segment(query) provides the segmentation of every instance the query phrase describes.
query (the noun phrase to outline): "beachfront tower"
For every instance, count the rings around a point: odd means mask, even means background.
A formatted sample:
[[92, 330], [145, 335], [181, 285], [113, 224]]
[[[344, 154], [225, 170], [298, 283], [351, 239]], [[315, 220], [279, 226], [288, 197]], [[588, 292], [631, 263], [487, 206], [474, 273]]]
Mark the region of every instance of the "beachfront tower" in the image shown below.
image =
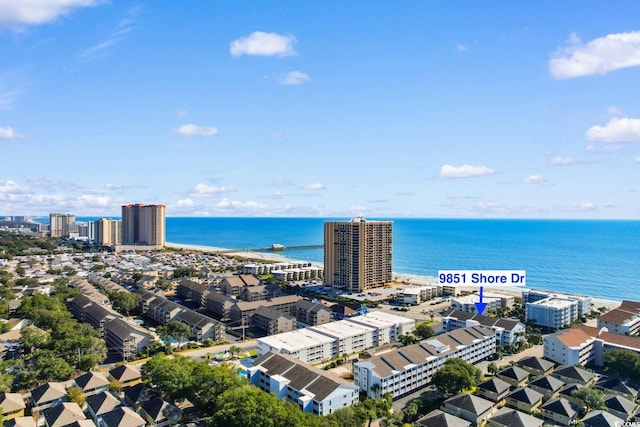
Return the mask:
[[49, 228], [51, 237], [69, 237], [69, 225], [76, 222], [76, 216], [72, 214], [50, 213], [50, 226]]
[[122, 245], [151, 246], [159, 247], [165, 244], [166, 229], [165, 222], [165, 205], [149, 205], [136, 204], [122, 206]]
[[324, 258], [325, 284], [343, 288], [349, 292], [362, 292], [371, 288], [384, 286], [392, 280], [392, 221], [367, 221], [362, 216], [346, 221], [328, 221], [324, 223]]

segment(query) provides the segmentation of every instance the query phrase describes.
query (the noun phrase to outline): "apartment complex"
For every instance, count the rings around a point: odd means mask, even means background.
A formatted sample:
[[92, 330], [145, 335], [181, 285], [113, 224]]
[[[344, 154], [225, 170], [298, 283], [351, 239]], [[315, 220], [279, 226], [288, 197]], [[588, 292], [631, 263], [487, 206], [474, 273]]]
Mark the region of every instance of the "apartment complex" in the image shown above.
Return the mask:
[[249, 380], [254, 385], [269, 393], [274, 393], [276, 397], [290, 401], [300, 407], [303, 411], [322, 416], [330, 414], [337, 410], [351, 405], [358, 402], [359, 397], [358, 388], [330, 373], [308, 365], [292, 357], [283, 354], [267, 353], [253, 363], [253, 367], [249, 368]]
[[525, 307], [526, 311], [526, 321], [549, 328], [556, 329], [562, 328], [576, 321], [579, 317], [579, 301], [560, 297], [553, 296], [535, 302], [527, 303]]
[[490, 329], [482, 326], [473, 326], [452, 331], [424, 341], [420, 343], [385, 352], [368, 359], [363, 359], [353, 364], [354, 382], [358, 388], [372, 398], [379, 398], [386, 393], [391, 393], [394, 398], [410, 393], [429, 384], [434, 373], [444, 364], [447, 359], [458, 357], [470, 363], [474, 363], [484, 359], [496, 352], [496, 340], [494, 332]]
[[605, 362], [604, 355], [610, 349], [624, 349], [640, 353], [640, 338], [609, 332], [599, 329], [579, 324], [573, 326], [569, 329], [559, 331], [551, 335], [544, 337], [543, 345], [545, 358], [564, 365], [572, 365], [579, 364], [585, 366], [591, 363], [597, 366], [603, 366]]
[[442, 330], [449, 331], [466, 327], [480, 325], [492, 329], [496, 335], [497, 344], [503, 346], [513, 346], [519, 341], [525, 341], [525, 336], [526, 326], [517, 319], [499, 318], [475, 314], [452, 309], [442, 314]]
[[122, 245], [129, 245], [162, 247], [165, 243], [166, 234], [165, 215], [165, 205], [150, 205], [134, 204], [122, 206]]
[[324, 261], [325, 283], [353, 292], [362, 292], [371, 288], [383, 286], [392, 280], [392, 221], [368, 221], [361, 217], [357, 217], [347, 221], [329, 221], [324, 223]]
[[605, 313], [598, 317], [597, 324], [598, 328], [606, 328], [609, 332], [628, 335], [637, 336], [640, 331], [640, 302], [638, 302], [623, 300], [619, 307], [606, 313]]
[[76, 222], [76, 216], [72, 214], [50, 213], [50, 233], [51, 237], [69, 237], [69, 225]]
[[122, 221], [104, 218], [102, 218], [92, 223], [95, 228], [94, 239], [96, 244], [102, 246], [111, 246], [120, 245], [122, 242]]

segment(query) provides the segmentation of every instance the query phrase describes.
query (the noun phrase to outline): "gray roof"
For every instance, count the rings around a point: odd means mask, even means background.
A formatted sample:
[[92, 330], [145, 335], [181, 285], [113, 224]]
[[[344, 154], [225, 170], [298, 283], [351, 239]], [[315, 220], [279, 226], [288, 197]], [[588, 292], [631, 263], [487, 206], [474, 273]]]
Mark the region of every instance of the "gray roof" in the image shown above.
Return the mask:
[[442, 411], [438, 409], [432, 411], [428, 414], [416, 421], [415, 423], [420, 426], [425, 427], [470, 427], [471, 423], [470, 422], [454, 416], [448, 413]]
[[73, 422], [86, 419], [86, 417], [77, 403], [71, 402], [64, 402], [44, 411], [44, 416], [48, 427], [63, 427], [72, 424]]
[[507, 330], [511, 330], [521, 323], [518, 319], [504, 318], [499, 318], [481, 315], [474, 313], [470, 313], [452, 309], [442, 314], [442, 318], [447, 317], [454, 318], [458, 320], [474, 320], [480, 323], [480, 325], [488, 327], [499, 327]]
[[519, 381], [523, 380], [528, 378], [529, 372], [517, 366], [513, 366], [498, 372], [497, 376], [498, 375]]
[[546, 375], [548, 376], [543, 376], [531, 382], [530, 381], [530, 385], [536, 386], [543, 389], [548, 390], [552, 392], [555, 392], [561, 389], [565, 384], [564, 382], [554, 377]]
[[623, 424], [625, 420], [624, 420], [608, 412], [600, 410], [595, 410], [588, 413], [583, 417], [582, 421], [586, 427], [611, 427], [624, 425]]
[[510, 388], [510, 384], [499, 378], [494, 377], [490, 379], [479, 384], [477, 388], [486, 390], [497, 393], [498, 395], [506, 391]]
[[112, 410], [117, 407], [122, 405], [121, 404], [120, 400], [114, 396], [111, 392], [102, 392], [95, 395], [87, 397], [86, 402], [88, 407], [90, 407], [94, 414], [101, 415]]
[[541, 408], [551, 412], [565, 416], [569, 418], [573, 418], [577, 413], [573, 406], [569, 401], [563, 398], [553, 398], [543, 404]]
[[591, 372], [581, 368], [571, 365], [572, 366], [563, 365], [555, 370], [554, 375], [562, 376], [586, 383], [592, 380], [595, 376], [595, 374]]
[[143, 418], [130, 408], [126, 407], [118, 407], [113, 410], [103, 415], [103, 421], [107, 427], [132, 427], [143, 426], [146, 424]]
[[104, 375], [94, 372], [88, 372], [75, 379], [75, 382], [83, 391], [96, 388], [102, 386], [108, 386], [109, 382]]
[[517, 361], [517, 365], [525, 369], [528, 368], [537, 370], [542, 371], [546, 371], [550, 369], [554, 368], [555, 364], [554, 363], [538, 357], [533, 356], [529, 357], [526, 357]]
[[633, 396], [637, 396], [638, 391], [625, 382], [617, 378], [610, 377], [601, 378], [596, 384], [596, 387], [599, 388]]
[[451, 406], [462, 409], [477, 416], [481, 415], [492, 409], [495, 403], [477, 396], [464, 393], [461, 393], [446, 400], [444, 403]]
[[628, 417], [633, 413], [636, 406], [634, 402], [622, 396], [615, 394], [609, 394], [604, 397], [604, 403], [607, 408], [623, 413], [626, 413]]
[[521, 387], [516, 389], [507, 396], [507, 398], [513, 399], [517, 401], [526, 403], [527, 404], [532, 405], [542, 400], [543, 396], [544, 395], [530, 388], [526, 387]]
[[543, 420], [511, 408], [503, 407], [491, 418], [491, 421], [506, 427], [539, 427], [543, 426], [544, 422]]

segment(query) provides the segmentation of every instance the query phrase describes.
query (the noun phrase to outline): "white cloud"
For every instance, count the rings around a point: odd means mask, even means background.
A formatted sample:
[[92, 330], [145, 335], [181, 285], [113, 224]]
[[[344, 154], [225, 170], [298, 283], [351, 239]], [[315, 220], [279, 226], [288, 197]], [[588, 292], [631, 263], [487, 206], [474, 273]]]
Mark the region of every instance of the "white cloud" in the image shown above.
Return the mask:
[[559, 48], [552, 56], [549, 63], [550, 73], [554, 79], [567, 79], [598, 74], [602, 75], [620, 69], [640, 65], [640, 31], [623, 33], [609, 34], [603, 37], [597, 38], [585, 44], [573, 33], [570, 37], [567, 46]]
[[214, 136], [218, 134], [218, 130], [214, 127], [204, 127], [193, 124], [186, 124], [172, 131], [186, 137], [203, 136], [203, 137], [210, 136]]
[[639, 156], [635, 158], [635, 162], [639, 164], [640, 164], [640, 156]]
[[308, 190], [315, 191], [325, 190], [327, 188], [321, 183], [313, 183], [305, 186], [304, 189]]
[[311, 77], [307, 74], [299, 71], [292, 71], [285, 75], [281, 82], [285, 85], [300, 85], [309, 81]]
[[554, 156], [549, 159], [549, 164], [559, 166], [574, 165], [587, 164], [594, 163], [594, 161], [580, 157]]
[[225, 198], [216, 203], [215, 208], [218, 211], [226, 213], [241, 214], [248, 214], [246, 213], [256, 214], [261, 213], [269, 209], [269, 205], [260, 203], [254, 201], [242, 202], [235, 200], [230, 200]]
[[475, 166], [464, 164], [458, 167], [446, 164], [441, 167], [439, 177], [447, 179], [453, 179], [475, 177], [493, 174], [496, 173], [494, 169], [484, 166]]
[[607, 114], [611, 116], [618, 116], [622, 115], [622, 110], [621, 110], [617, 107], [613, 105], [610, 105], [607, 110]]
[[535, 184], [547, 182], [546, 181], [543, 175], [531, 175], [521, 180], [522, 183], [531, 184]]
[[2, 0], [0, 3], [0, 23], [18, 29], [25, 25], [35, 25], [42, 24], [56, 20], [58, 17], [67, 15], [77, 8], [95, 6], [105, 1], [99, 0]]
[[297, 39], [291, 35], [282, 35], [275, 33], [269, 33], [257, 31], [245, 37], [240, 38], [231, 42], [230, 47], [231, 56], [237, 57], [243, 55], [274, 56], [287, 56], [296, 54], [293, 45]]
[[12, 127], [0, 127], [0, 140], [11, 140], [20, 139], [24, 137], [25, 136], [21, 134], [14, 131]]
[[96, 56], [112, 46], [122, 41], [126, 35], [132, 30], [135, 15], [139, 12], [141, 6], [135, 6], [128, 11], [128, 16], [120, 21], [118, 23], [114, 30], [107, 36], [105, 40], [90, 47], [79, 55], [83, 58], [91, 58]]
[[617, 152], [621, 150], [621, 146], [612, 144], [604, 145], [598, 145], [592, 144], [586, 147], [586, 151], [590, 153], [600, 153], [613, 152]]
[[456, 46], [456, 50], [461, 52], [465, 52], [469, 49], [468, 48], [466, 45], [459, 43]]
[[622, 118], [613, 117], [605, 126], [593, 126], [586, 131], [586, 139], [593, 141], [597, 141], [613, 143], [614, 142], [640, 142], [640, 119]]
[[30, 192], [29, 187], [21, 187], [16, 181], [10, 180], [0, 180], [0, 197], [3, 197], [3, 195], [16, 194], [26, 194]]
[[191, 194], [192, 197], [211, 197], [215, 195], [230, 192], [235, 191], [235, 187], [214, 186], [210, 186], [205, 184], [199, 183], [195, 187]]
[[108, 196], [104, 196], [89, 194], [82, 194], [77, 197], [77, 202], [78, 202], [76, 206], [81, 207], [91, 207], [89, 208], [98, 207], [108, 207], [113, 204], [112, 200]]
[[568, 207], [567, 207], [562, 210], [572, 211], [585, 212], [589, 212], [596, 211], [597, 207], [594, 203], [590, 202], [583, 202], [579, 203], [573, 203]]

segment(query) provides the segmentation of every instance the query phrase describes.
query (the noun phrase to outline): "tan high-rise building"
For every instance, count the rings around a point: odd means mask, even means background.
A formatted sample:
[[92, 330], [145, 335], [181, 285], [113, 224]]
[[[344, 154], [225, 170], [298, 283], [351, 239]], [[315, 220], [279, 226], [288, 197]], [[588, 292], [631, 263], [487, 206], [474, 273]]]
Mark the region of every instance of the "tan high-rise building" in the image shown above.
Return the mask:
[[360, 216], [349, 221], [329, 221], [324, 223], [324, 259], [325, 283], [330, 285], [339, 286], [350, 292], [362, 292], [371, 288], [383, 286], [392, 280], [392, 221], [367, 221]]
[[166, 236], [165, 213], [165, 205], [148, 205], [137, 204], [122, 206], [122, 245], [129, 245], [153, 246], [160, 247], [164, 245]]
[[76, 222], [76, 215], [71, 214], [50, 213], [50, 233], [51, 237], [69, 237], [69, 224]]
[[122, 221], [110, 219], [102, 218], [95, 222], [95, 241], [97, 245], [104, 246], [111, 246], [120, 245], [122, 242]]

